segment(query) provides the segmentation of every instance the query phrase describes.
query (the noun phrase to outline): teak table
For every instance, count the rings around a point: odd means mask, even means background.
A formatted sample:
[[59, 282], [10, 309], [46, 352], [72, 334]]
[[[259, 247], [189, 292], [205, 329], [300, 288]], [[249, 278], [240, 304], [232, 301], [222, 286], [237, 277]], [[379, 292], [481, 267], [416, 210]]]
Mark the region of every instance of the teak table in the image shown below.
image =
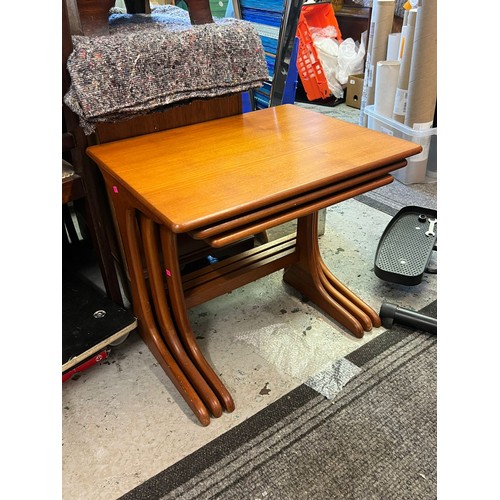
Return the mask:
[[[357, 337], [382, 324], [378, 314], [338, 280], [327, 268], [320, 255], [317, 230], [318, 210], [390, 183], [393, 179], [389, 172], [405, 166], [406, 158], [420, 152], [421, 146], [292, 105], [285, 105], [90, 147], [86, 151], [101, 169], [114, 210], [128, 268], [134, 312], [141, 336], [203, 426], [208, 425], [211, 418], [234, 410], [234, 399], [204, 357], [197, 343], [188, 318], [188, 309], [280, 269], [285, 269], [284, 279]], [[221, 247], [294, 219], [298, 219], [296, 234], [270, 242], [188, 274], [182, 275], [178, 251], [178, 239], [181, 234], [203, 240], [213, 247]]]

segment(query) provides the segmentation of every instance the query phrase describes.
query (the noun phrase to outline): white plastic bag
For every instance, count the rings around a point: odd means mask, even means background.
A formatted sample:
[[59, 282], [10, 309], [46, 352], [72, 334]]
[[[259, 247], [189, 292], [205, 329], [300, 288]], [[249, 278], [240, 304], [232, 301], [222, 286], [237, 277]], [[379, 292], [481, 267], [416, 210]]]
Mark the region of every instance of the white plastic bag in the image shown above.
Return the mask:
[[360, 44], [355, 43], [351, 37], [340, 43], [336, 38], [337, 34], [334, 26], [329, 26], [324, 28], [311, 28], [311, 33], [316, 50], [328, 83], [329, 90], [335, 97], [339, 98], [343, 97], [345, 85], [347, 84], [348, 76], [352, 74], [362, 73], [364, 69], [364, 64], [366, 31], [362, 35], [362, 39]]
[[361, 41], [359, 44], [354, 42], [353, 38], [349, 38], [340, 43], [339, 49], [337, 79], [343, 85], [347, 84], [349, 75], [364, 73], [364, 59], [366, 50], [365, 47], [367, 32], [364, 32], [361, 36]]
[[324, 37], [319, 35], [315, 37], [313, 35], [314, 45], [326, 78], [328, 83], [328, 87], [330, 91], [335, 97], [340, 98], [343, 94], [343, 89], [337, 79], [339, 45], [337, 40], [329, 37]]

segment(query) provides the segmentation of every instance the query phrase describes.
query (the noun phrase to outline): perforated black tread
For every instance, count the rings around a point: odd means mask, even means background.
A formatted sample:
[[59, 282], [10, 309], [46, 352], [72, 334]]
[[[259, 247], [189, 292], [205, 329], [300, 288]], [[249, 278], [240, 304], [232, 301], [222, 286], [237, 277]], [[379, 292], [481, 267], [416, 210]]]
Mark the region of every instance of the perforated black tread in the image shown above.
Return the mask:
[[[375, 261], [375, 273], [378, 277], [387, 281], [409, 285], [414, 285], [420, 283], [436, 243], [437, 237], [437, 222], [434, 226], [435, 236], [425, 236], [430, 226], [429, 219], [437, 219], [437, 211], [414, 206], [402, 208], [391, 221], [385, 230], [378, 245]], [[419, 221], [419, 215], [426, 215], [425, 223]]]

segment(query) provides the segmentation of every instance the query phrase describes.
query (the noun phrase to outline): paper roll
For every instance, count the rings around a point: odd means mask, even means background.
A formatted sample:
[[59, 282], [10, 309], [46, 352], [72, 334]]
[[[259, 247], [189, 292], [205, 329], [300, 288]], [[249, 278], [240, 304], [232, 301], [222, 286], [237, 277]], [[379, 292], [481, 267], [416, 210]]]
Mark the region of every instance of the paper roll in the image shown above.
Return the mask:
[[379, 61], [377, 64], [377, 75], [374, 99], [374, 111], [381, 115], [391, 118], [393, 113], [395, 95], [399, 77], [400, 67], [400, 61]]
[[376, 66], [378, 61], [385, 60], [387, 53], [388, 37], [392, 30], [395, 8], [395, 0], [374, 0], [372, 10], [370, 28], [370, 34], [368, 44], [365, 68], [364, 81], [361, 103], [359, 124], [366, 127], [367, 117], [364, 112], [364, 108], [368, 105], [373, 104], [376, 79]]
[[404, 11], [403, 17], [403, 21], [402, 25], [403, 27], [406, 26], [408, 18], [408, 11], [406, 8]]
[[406, 26], [406, 35], [402, 37], [403, 51], [397, 87], [395, 94], [393, 113], [392, 118], [400, 123], [404, 123], [406, 114], [408, 94], [408, 87], [410, 75], [410, 70], [412, 57], [414, 36], [417, 19], [417, 9], [412, 9], [409, 13], [408, 18], [408, 22]]
[[401, 32], [399, 41], [398, 56], [398, 60], [401, 60], [402, 58], [405, 40], [406, 40], [408, 30], [407, 25], [404, 25]]
[[408, 99], [405, 124], [412, 128], [432, 128], [437, 99], [437, 2], [433, 0], [422, 0], [421, 6], [417, 8], [418, 12], [413, 45], [413, 52], [408, 87]]
[[401, 33], [391, 33], [388, 38], [388, 43], [386, 61], [395, 61], [399, 60], [399, 50], [401, 37]]

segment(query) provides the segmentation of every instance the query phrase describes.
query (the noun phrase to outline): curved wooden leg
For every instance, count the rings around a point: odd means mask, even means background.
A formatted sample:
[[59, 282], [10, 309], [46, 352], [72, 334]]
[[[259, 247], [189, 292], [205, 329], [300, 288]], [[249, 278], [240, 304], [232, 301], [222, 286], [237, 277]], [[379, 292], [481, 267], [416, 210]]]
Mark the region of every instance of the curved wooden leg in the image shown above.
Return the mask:
[[210, 386], [218, 397], [224, 409], [229, 412], [233, 411], [235, 407], [233, 399], [229, 392], [218, 377], [203, 355], [197, 343], [188, 318], [179, 264], [176, 235], [168, 230], [165, 226], [160, 226], [160, 237], [166, 271], [169, 295], [174, 318], [177, 324], [177, 329], [185, 347], [191, 358]]
[[379, 315], [359, 297], [336, 278], [327, 267], [320, 256], [322, 270], [323, 274], [330, 284], [336, 289], [352, 304], [356, 306], [370, 318], [374, 327], [381, 327], [381, 319]]
[[218, 399], [203, 377], [198, 371], [185, 351], [172, 320], [169, 309], [162, 276], [162, 270], [158, 254], [158, 242], [154, 222], [141, 213], [140, 218], [140, 226], [152, 298], [158, 323], [166, 343], [174, 357], [214, 417], [220, 417], [222, 413], [222, 407]]
[[374, 323], [376, 326], [380, 319], [376, 313], [337, 279], [333, 275], [327, 268], [323, 261], [319, 250], [317, 226], [319, 214], [315, 213], [304, 217], [299, 218], [297, 229], [297, 243], [298, 261], [288, 268], [284, 274], [284, 280], [303, 294], [308, 297], [334, 319], [343, 325], [355, 336], [359, 338], [363, 337], [365, 331], [370, 331]]
[[326, 277], [321, 267], [318, 270], [318, 274], [321, 282], [324, 288], [330, 297], [353, 315], [360, 323], [365, 331], [370, 331], [372, 328], [372, 322], [368, 315], [365, 313], [349, 300], [337, 289], [336, 289]]
[[138, 320], [139, 330], [144, 341], [202, 425], [207, 426], [210, 422], [210, 415], [205, 405], [171, 354], [158, 331], [152, 313], [143, 272], [143, 268], [139, 249], [135, 210], [127, 209], [121, 221], [122, 225], [122, 233], [125, 237], [125, 250], [127, 258], [131, 281], [132, 300], [134, 312]]

